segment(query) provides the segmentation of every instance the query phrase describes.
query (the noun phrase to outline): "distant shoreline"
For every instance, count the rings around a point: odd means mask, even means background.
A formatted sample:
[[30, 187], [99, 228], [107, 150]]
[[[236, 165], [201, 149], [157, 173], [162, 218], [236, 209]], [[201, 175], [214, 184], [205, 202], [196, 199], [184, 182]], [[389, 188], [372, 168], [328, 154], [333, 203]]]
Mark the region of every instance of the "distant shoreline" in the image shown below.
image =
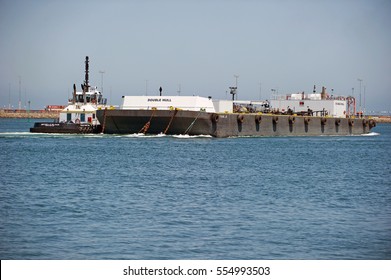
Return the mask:
[[375, 117], [374, 115], [373, 119], [378, 123], [391, 123], [391, 116], [377, 116]]
[[34, 110], [30, 111], [22, 110], [6, 110], [2, 109], [1, 111], [0, 109], [0, 118], [21, 118], [42, 119], [55, 119], [59, 118], [59, 112], [57, 111]]

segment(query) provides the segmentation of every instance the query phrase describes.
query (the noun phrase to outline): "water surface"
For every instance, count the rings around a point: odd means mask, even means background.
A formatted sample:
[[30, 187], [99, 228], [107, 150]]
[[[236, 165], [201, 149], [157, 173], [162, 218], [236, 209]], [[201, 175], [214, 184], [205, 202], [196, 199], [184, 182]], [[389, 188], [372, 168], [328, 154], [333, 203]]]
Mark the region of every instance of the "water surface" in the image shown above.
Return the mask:
[[27, 131], [34, 123], [28, 120], [0, 119], [0, 259], [391, 259], [391, 125], [379, 124], [370, 135], [341, 137], [298, 137], [238, 138], [218, 139], [207, 137], [147, 137], [132, 135], [86, 135], [32, 134]]

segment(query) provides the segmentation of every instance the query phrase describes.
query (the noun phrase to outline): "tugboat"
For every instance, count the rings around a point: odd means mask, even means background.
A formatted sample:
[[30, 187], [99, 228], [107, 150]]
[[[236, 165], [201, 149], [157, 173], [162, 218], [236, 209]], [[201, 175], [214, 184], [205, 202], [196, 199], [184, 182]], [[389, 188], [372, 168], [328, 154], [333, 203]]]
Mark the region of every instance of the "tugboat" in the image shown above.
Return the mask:
[[101, 132], [101, 126], [96, 116], [96, 109], [106, 109], [107, 99], [102, 97], [102, 93], [95, 87], [89, 85], [89, 57], [86, 55], [85, 66], [85, 80], [81, 87], [82, 91], [77, 92], [75, 83], [73, 86], [73, 95], [72, 99], [68, 100], [68, 106], [66, 107], [60, 112], [58, 121], [52, 122], [36, 122], [32, 128], [30, 128], [30, 132], [39, 133], [63, 133], [74, 134], [97, 133]]

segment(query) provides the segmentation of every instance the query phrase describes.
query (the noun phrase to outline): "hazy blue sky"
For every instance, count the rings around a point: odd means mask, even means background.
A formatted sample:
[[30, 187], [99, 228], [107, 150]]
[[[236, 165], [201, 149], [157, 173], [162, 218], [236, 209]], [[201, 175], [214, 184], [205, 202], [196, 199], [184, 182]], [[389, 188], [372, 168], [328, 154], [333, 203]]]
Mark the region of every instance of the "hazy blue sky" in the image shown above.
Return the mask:
[[42, 108], [48, 104], [65, 104], [74, 83], [80, 86], [84, 79], [84, 59], [87, 54], [90, 58], [90, 80], [93, 85], [101, 86], [101, 70], [105, 71], [103, 78], [104, 93], [113, 103], [119, 104], [121, 95], [157, 94], [161, 85], [165, 95], [176, 95], [180, 83], [182, 95], [198, 95], [225, 98], [228, 87], [235, 84], [234, 75], [238, 75], [239, 99], [259, 99], [260, 93], [263, 99], [270, 98], [272, 87], [281, 94], [312, 91], [313, 85], [326, 86], [330, 93], [333, 87], [335, 95], [350, 95], [353, 87], [357, 99], [360, 86], [357, 79], [362, 78], [362, 104], [365, 90], [367, 110], [391, 110], [391, 0], [327, 0], [323, 1], [301, 0], [258, 0], [217, 0], [95, 1], [83, 1], [65, 0], [44, 1], [0, 0], [0, 105], [8, 107], [9, 99], [9, 85], [11, 85], [11, 104], [17, 108], [19, 91], [19, 75], [22, 82], [22, 103], [25, 104], [25, 95], [33, 108]]

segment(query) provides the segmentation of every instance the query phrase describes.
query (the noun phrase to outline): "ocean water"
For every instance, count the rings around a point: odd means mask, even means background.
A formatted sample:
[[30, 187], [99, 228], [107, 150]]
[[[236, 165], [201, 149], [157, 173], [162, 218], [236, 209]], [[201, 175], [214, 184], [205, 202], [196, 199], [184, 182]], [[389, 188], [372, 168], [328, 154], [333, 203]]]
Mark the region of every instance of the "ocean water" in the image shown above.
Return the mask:
[[115, 135], [71, 135], [31, 134], [27, 131], [34, 121], [0, 118], [0, 259], [391, 259], [391, 124], [379, 124], [370, 135], [341, 137], [301, 137], [239, 138], [217, 139], [208, 137]]

